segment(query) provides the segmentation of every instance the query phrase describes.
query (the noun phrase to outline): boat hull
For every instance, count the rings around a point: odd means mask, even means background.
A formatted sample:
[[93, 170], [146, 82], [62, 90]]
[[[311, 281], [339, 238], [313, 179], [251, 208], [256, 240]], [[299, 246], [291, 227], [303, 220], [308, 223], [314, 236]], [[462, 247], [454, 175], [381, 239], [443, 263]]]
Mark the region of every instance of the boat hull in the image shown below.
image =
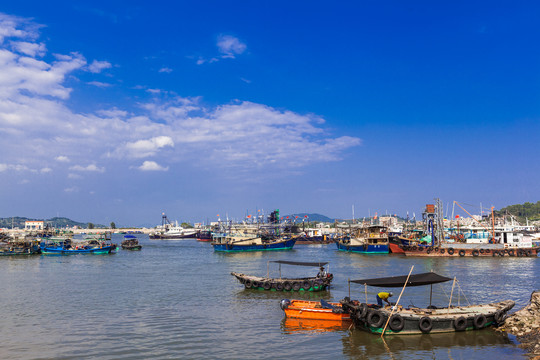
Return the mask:
[[355, 245], [345, 244], [338, 242], [336, 244], [339, 251], [344, 251], [357, 253], [368, 254], [389, 254], [389, 244], [377, 244], [373, 245], [371, 244]]
[[296, 239], [290, 239], [283, 241], [273, 242], [262, 244], [242, 244], [212, 243], [214, 251], [225, 252], [239, 252], [260, 251], [283, 250], [290, 250], [295, 246]]
[[411, 247], [403, 247], [404, 253], [407, 256], [436, 257], [536, 257], [540, 250], [537, 248], [515, 248], [511, 247], [505, 248], [499, 244], [457, 244], [453, 246], [431, 247], [426, 248], [413, 246]]
[[324, 278], [315, 277], [297, 278], [266, 278], [253, 276], [232, 272], [231, 275], [235, 276], [241, 284], [243, 284], [246, 289], [257, 290], [278, 291], [287, 292], [302, 291], [315, 292], [327, 290], [333, 280], [333, 276], [330, 274]]
[[[352, 322], [350, 314], [340, 311], [333, 311], [333, 309], [323, 308], [320, 302], [318, 301], [290, 300], [290, 304], [283, 309], [287, 318], [291, 318], [309, 320], [322, 320], [329, 323], [322, 325], [327, 325], [330, 323], [334, 323], [331, 325], [336, 325], [345, 324], [350, 325]], [[341, 310], [341, 303], [328, 303], [339, 310]]]
[[107, 246], [102, 248], [80, 249], [74, 249], [54, 248], [50, 248], [44, 247], [46, 248], [41, 249], [42, 254], [55, 255], [60, 255], [83, 254], [110, 254], [115, 250], [116, 246]]
[[[460, 306], [447, 308], [433, 309], [422, 309], [418, 308], [408, 309], [400, 308], [392, 312], [391, 307], [379, 308], [363, 304], [356, 304], [342, 299], [342, 306], [345, 312], [349, 313], [355, 327], [377, 334], [394, 335], [413, 335], [427, 333], [441, 333], [482, 329], [495, 324], [500, 324], [505, 318], [508, 311], [514, 306], [514, 302], [509, 300], [498, 303], [484, 305]], [[390, 316], [391, 321], [387, 321]]]

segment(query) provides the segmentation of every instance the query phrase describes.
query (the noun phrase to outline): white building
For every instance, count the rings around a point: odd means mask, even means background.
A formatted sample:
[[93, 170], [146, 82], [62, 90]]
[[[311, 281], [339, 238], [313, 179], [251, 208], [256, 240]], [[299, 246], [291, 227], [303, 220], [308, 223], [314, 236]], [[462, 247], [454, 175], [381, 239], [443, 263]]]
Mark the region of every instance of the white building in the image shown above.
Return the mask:
[[31, 230], [29, 231], [36, 230], [43, 230], [44, 228], [44, 221], [25, 221], [25, 230]]

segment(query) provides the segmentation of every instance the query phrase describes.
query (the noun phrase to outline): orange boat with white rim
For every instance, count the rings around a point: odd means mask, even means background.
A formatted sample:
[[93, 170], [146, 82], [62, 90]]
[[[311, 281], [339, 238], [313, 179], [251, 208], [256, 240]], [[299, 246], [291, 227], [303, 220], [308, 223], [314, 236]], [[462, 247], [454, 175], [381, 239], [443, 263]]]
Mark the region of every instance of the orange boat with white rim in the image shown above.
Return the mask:
[[340, 303], [334, 303], [336, 302], [329, 303], [322, 299], [319, 301], [311, 301], [282, 299], [279, 306], [284, 310], [286, 317], [291, 318], [315, 320], [322, 320], [331, 322], [336, 325], [343, 324], [348, 324], [352, 323], [351, 319], [349, 314], [344, 312]]

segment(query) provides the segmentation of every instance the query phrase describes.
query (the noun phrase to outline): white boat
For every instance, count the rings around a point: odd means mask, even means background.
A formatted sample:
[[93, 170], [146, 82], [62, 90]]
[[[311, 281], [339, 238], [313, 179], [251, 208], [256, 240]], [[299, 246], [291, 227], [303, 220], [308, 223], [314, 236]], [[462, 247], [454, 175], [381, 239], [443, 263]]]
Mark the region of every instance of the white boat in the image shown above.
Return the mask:
[[149, 234], [149, 238], [152, 239], [175, 240], [179, 240], [189, 238], [195, 238], [198, 231], [197, 229], [191, 229], [185, 228], [179, 225], [177, 221], [173, 224], [168, 220], [167, 216], [163, 212], [162, 217], [162, 225], [157, 227], [155, 232]]

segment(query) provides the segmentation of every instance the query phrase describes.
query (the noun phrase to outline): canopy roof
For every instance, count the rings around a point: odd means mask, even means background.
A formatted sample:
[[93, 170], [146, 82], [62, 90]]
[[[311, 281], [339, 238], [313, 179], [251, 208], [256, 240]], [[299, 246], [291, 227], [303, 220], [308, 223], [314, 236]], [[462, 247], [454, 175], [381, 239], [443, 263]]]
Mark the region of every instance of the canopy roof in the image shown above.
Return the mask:
[[[399, 276], [379, 278], [371, 279], [355, 280], [351, 280], [350, 282], [372, 286], [379, 287], [403, 287], [407, 279], [407, 275]], [[410, 276], [406, 286], [420, 286], [427, 285], [449, 281], [454, 279], [439, 275], [433, 272], [426, 273], [416, 274]]]
[[308, 262], [290, 261], [279, 260], [275, 261], [270, 261], [270, 262], [282, 264], [292, 265], [307, 266], [320, 267], [325, 265], [329, 263], [327, 262]]

